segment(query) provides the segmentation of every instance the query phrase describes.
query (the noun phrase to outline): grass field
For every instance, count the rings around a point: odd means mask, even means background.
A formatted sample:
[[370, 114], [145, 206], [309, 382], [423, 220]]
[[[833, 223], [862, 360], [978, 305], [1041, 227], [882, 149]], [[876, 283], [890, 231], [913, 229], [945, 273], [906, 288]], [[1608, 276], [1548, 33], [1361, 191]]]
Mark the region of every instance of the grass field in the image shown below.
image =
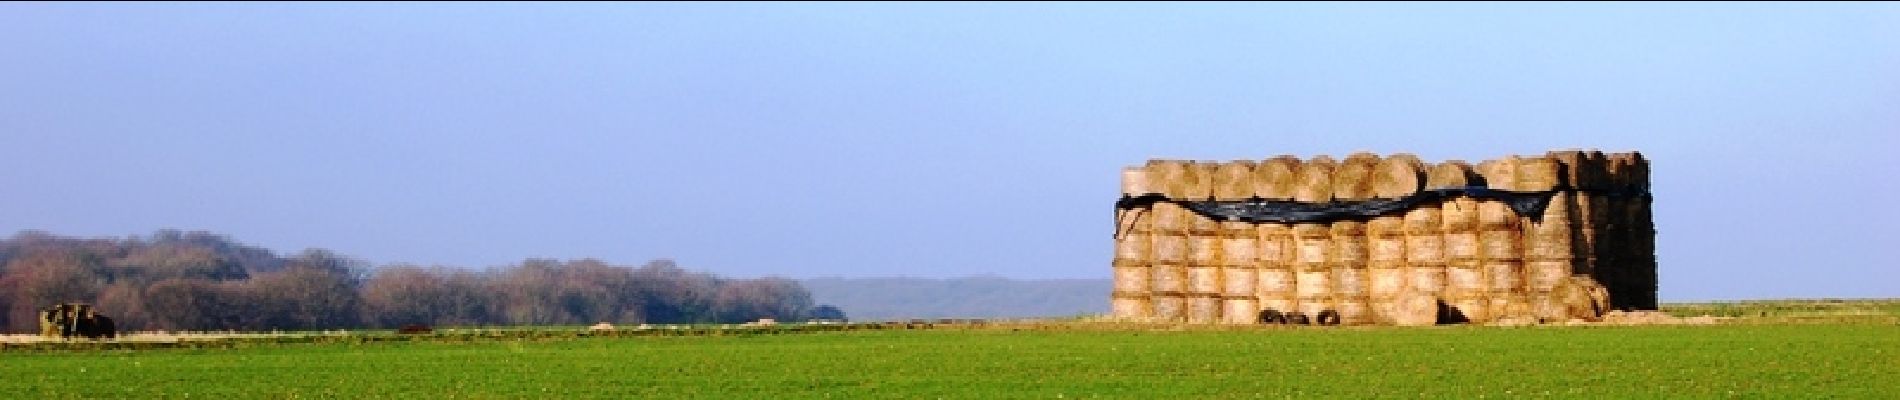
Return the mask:
[[398, 397], [455, 398], [583, 397], [744, 398], [828, 397], [845, 398], [1224, 398], [1399, 397], [1422, 398], [1539, 397], [1624, 398], [1892, 398], [1900, 387], [1900, 324], [1878, 322], [1817, 325], [1777, 324], [1728, 324], [1705, 326], [1318, 328], [1233, 330], [1047, 329], [952, 329], [836, 332], [758, 336], [586, 338], [511, 341], [282, 344], [234, 349], [91, 350], [0, 353], [0, 392], [11, 398], [353, 398]]

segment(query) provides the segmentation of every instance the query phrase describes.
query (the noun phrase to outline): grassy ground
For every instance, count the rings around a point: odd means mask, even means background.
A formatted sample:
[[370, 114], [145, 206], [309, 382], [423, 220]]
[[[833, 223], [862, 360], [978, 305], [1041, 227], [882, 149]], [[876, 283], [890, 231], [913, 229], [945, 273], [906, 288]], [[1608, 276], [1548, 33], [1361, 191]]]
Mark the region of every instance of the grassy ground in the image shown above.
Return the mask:
[[1386, 397], [1469, 398], [1491, 397], [1674, 398], [1891, 398], [1900, 386], [1900, 325], [1879, 322], [1818, 325], [1726, 324], [1716, 326], [1340, 328], [1226, 330], [1018, 329], [857, 331], [780, 335], [697, 337], [627, 337], [464, 342], [306, 343], [235, 349], [90, 350], [0, 353], [0, 392], [15, 398], [200, 398], [396, 397], [459, 398], [579, 397], [754, 398], [815, 397], [868, 398], [1184, 398]]

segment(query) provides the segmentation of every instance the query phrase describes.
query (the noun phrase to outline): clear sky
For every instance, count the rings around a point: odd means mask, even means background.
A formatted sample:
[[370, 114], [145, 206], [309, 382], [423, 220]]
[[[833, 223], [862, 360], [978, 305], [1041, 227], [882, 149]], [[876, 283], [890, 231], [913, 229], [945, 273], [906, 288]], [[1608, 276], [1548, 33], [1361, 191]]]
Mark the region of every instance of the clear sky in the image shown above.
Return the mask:
[[80, 236], [122, 236], [169, 228], [213, 231], [285, 253], [320, 246], [372, 261], [490, 267], [531, 257], [594, 258], [629, 264], [670, 257], [687, 267], [731, 275], [1108, 278], [1117, 169], [1155, 157], [1210, 159], [1405, 151], [1430, 159], [1480, 159], [1574, 147], [1642, 151], [1652, 159], [1663, 300], [1900, 296], [1899, 176], [1900, 132], [1900, 4], [695, 4], [68, 4], [0, 3], [0, 234], [30, 229]]

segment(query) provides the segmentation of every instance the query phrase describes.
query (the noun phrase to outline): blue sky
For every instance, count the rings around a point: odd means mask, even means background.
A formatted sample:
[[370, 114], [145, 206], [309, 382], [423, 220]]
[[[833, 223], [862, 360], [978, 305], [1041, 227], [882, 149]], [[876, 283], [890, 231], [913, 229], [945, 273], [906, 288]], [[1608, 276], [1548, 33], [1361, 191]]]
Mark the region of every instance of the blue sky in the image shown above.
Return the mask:
[[1107, 278], [1117, 169], [1154, 157], [1209, 159], [1405, 151], [1430, 159], [1481, 159], [1575, 147], [1642, 151], [1653, 160], [1662, 296], [1665, 300], [1899, 296], [1900, 212], [1883, 200], [1900, 195], [1892, 159], [1900, 145], [1900, 11], [1896, 4], [1489, 4], [842, 4], [4, 4], [0, 16], [0, 233], [31, 229], [81, 236], [121, 236], [168, 228], [213, 231], [284, 252], [322, 246], [375, 262], [491, 266], [531, 257], [595, 257], [625, 264], [672, 257], [686, 266], [731, 275]]

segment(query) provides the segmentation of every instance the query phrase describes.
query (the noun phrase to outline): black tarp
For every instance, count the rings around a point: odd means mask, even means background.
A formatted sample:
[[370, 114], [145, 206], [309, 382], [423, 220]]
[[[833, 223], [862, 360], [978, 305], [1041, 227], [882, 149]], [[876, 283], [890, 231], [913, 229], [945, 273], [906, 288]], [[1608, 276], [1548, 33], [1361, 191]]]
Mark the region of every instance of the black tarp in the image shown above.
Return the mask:
[[[1498, 190], [1480, 186], [1467, 186], [1424, 190], [1409, 196], [1394, 199], [1342, 200], [1323, 202], [1307, 202], [1259, 199], [1221, 201], [1209, 199], [1204, 200], [1173, 199], [1160, 194], [1150, 194], [1139, 196], [1124, 196], [1116, 202], [1116, 210], [1146, 209], [1159, 202], [1166, 202], [1179, 205], [1203, 217], [1218, 221], [1232, 221], [1254, 223], [1307, 223], [1346, 220], [1362, 220], [1380, 216], [1401, 213], [1423, 205], [1434, 205], [1453, 198], [1462, 197], [1505, 202], [1519, 216], [1540, 219], [1553, 196], [1560, 192], [1584, 192], [1565, 188], [1547, 191], [1523, 192]], [[1633, 188], [1628, 190], [1592, 192], [1613, 197], [1632, 196], [1648, 197], [1647, 193]]]

